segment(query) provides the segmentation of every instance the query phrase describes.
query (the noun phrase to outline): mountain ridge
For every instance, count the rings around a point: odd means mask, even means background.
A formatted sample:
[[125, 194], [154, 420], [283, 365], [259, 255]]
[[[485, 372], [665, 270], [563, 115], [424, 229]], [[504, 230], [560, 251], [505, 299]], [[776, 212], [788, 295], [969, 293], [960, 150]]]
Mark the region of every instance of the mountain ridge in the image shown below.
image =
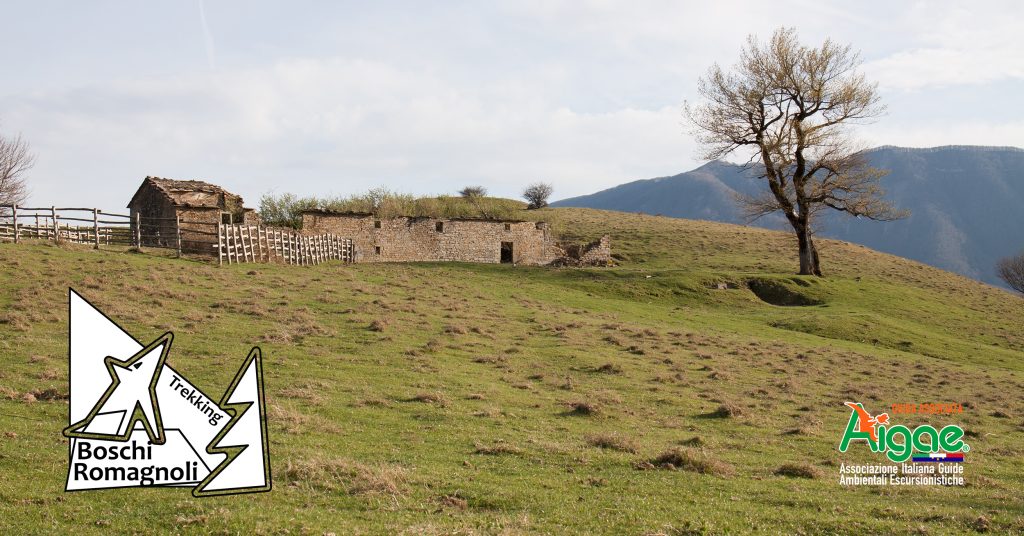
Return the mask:
[[[912, 210], [909, 218], [894, 222], [874, 222], [850, 218], [830, 212], [822, 222], [821, 236], [863, 244], [874, 249], [919, 261], [988, 283], [1003, 286], [993, 270], [996, 260], [1024, 250], [1024, 233], [1013, 233], [1024, 227], [1024, 149], [1015, 147], [948, 145], [924, 148], [889, 146], [874, 147], [865, 152], [871, 164], [891, 172], [881, 181], [888, 199], [898, 207]], [[750, 195], [761, 192], [764, 186], [749, 168], [724, 161], [711, 161], [692, 170], [674, 175], [633, 181], [588, 195], [561, 200], [551, 206], [595, 208], [715, 221], [775, 229], [787, 229], [785, 221], [777, 213], [748, 224], [734, 200], [736, 194]]]

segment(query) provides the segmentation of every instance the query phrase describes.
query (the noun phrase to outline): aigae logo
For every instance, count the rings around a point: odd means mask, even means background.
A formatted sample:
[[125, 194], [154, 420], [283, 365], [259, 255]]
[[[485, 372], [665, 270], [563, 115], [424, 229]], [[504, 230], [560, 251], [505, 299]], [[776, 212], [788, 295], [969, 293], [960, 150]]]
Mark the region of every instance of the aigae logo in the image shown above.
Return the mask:
[[[861, 403], [845, 402], [851, 409], [851, 414], [839, 447], [840, 452], [846, 452], [853, 441], [862, 440], [867, 442], [872, 452], [884, 452], [891, 462], [901, 463], [911, 459], [915, 462], [923, 461], [963, 462], [963, 454], [971, 449], [963, 440], [964, 432], [960, 426], [950, 424], [939, 429], [929, 425], [921, 425], [912, 430], [904, 425], [889, 425], [889, 414], [883, 413], [873, 416], [866, 411]], [[922, 456], [915, 456], [914, 452], [920, 452]]]

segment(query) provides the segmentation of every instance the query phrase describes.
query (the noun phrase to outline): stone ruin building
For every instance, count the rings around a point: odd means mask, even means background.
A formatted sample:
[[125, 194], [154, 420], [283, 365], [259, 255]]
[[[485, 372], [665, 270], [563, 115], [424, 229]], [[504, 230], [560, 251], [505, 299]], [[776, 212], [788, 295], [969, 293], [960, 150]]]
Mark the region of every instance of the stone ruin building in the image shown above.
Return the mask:
[[177, 227], [180, 221], [182, 246], [182, 251], [192, 253], [215, 254], [210, 244], [216, 242], [217, 223], [236, 223], [255, 224], [259, 221], [254, 209], [244, 207], [242, 197], [227, 191], [219, 186], [197, 180], [177, 180], [147, 176], [128, 204], [133, 228], [138, 214], [143, 246], [173, 247], [177, 240]]
[[[547, 223], [531, 221], [465, 218], [403, 217], [382, 218], [369, 213], [360, 213], [307, 210], [302, 213], [301, 235], [310, 236], [329, 234], [353, 241], [354, 262], [392, 262], [447, 261], [528, 265], [576, 265], [603, 266], [612, 262], [608, 236], [589, 244], [559, 244]], [[182, 252], [216, 256], [218, 224], [259, 225], [260, 221], [254, 209], [244, 207], [242, 198], [216, 185], [201, 181], [146, 177], [128, 204], [134, 233], [137, 221], [143, 246], [176, 247], [180, 228]]]
[[608, 236], [592, 244], [564, 247], [557, 242], [547, 223], [530, 221], [456, 218], [406, 217], [381, 218], [368, 213], [335, 212], [320, 210], [307, 210], [302, 213], [302, 231], [309, 234], [330, 233], [354, 240], [355, 262], [392, 262], [447, 261], [533, 265], [566, 264], [583, 265], [606, 265], [612, 261]]

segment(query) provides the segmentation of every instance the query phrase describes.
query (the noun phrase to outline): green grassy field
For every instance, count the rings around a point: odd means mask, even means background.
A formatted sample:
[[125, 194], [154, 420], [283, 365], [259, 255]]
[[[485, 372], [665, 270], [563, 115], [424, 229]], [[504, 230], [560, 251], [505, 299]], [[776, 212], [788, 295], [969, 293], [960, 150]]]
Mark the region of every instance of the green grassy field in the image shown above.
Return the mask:
[[[820, 246], [827, 278], [796, 278], [792, 239], [785, 234], [727, 225], [578, 209], [526, 211], [578, 241], [609, 234], [620, 265], [614, 268], [564, 269], [457, 264], [279, 266], [249, 265], [218, 267], [202, 261], [46, 244], [0, 244], [0, 524], [8, 534], [153, 532], [299, 534], [492, 534], [497, 533], [718, 534], [752, 532], [820, 534], [1024, 532], [1024, 299], [952, 274], [849, 244], [825, 241]], [[253, 344], [264, 349], [274, 488], [269, 494], [195, 500], [185, 490], [151, 489], [63, 493], [68, 449], [60, 430], [67, 424], [67, 286], [72, 286], [144, 342], [174, 330], [169, 363], [210, 393], [221, 393]], [[900, 423], [962, 424], [970, 444], [964, 488], [840, 487], [838, 464], [884, 461], [861, 444], [843, 455], [836, 450], [848, 417], [843, 401], [861, 401], [874, 413], [894, 403], [960, 402], [966, 411], [953, 417], [894, 416]]]

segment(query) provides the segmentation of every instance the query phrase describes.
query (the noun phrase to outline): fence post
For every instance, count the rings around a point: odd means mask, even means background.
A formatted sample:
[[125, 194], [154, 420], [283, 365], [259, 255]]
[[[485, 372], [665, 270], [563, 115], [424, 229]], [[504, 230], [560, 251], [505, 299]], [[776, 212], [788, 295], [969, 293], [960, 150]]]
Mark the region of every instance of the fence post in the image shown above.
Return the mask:
[[51, 206], [51, 215], [53, 220], [54, 238], [55, 243], [58, 242], [59, 232], [59, 224], [56, 211], [55, 206]]
[[37, 239], [41, 236], [40, 229], [39, 216], [38, 212], [34, 214], [35, 222], [35, 236]]
[[14, 243], [19, 243], [19, 229], [18, 222], [17, 205], [16, 203], [12, 205], [12, 219], [13, 221]]
[[98, 209], [94, 207], [93, 211], [94, 221], [94, 249], [99, 249], [100, 245], [99, 229], [98, 216]]
[[176, 223], [176, 249], [177, 257], [180, 258], [182, 253], [182, 245], [180, 223], [180, 214], [176, 213], [175, 219]]
[[218, 262], [219, 266], [223, 264], [222, 243], [222, 222], [218, 220], [217, 227], [217, 244]]
[[140, 213], [136, 211], [135, 218], [134, 235], [136, 248], [141, 251], [142, 247], [141, 240], [141, 220]]

